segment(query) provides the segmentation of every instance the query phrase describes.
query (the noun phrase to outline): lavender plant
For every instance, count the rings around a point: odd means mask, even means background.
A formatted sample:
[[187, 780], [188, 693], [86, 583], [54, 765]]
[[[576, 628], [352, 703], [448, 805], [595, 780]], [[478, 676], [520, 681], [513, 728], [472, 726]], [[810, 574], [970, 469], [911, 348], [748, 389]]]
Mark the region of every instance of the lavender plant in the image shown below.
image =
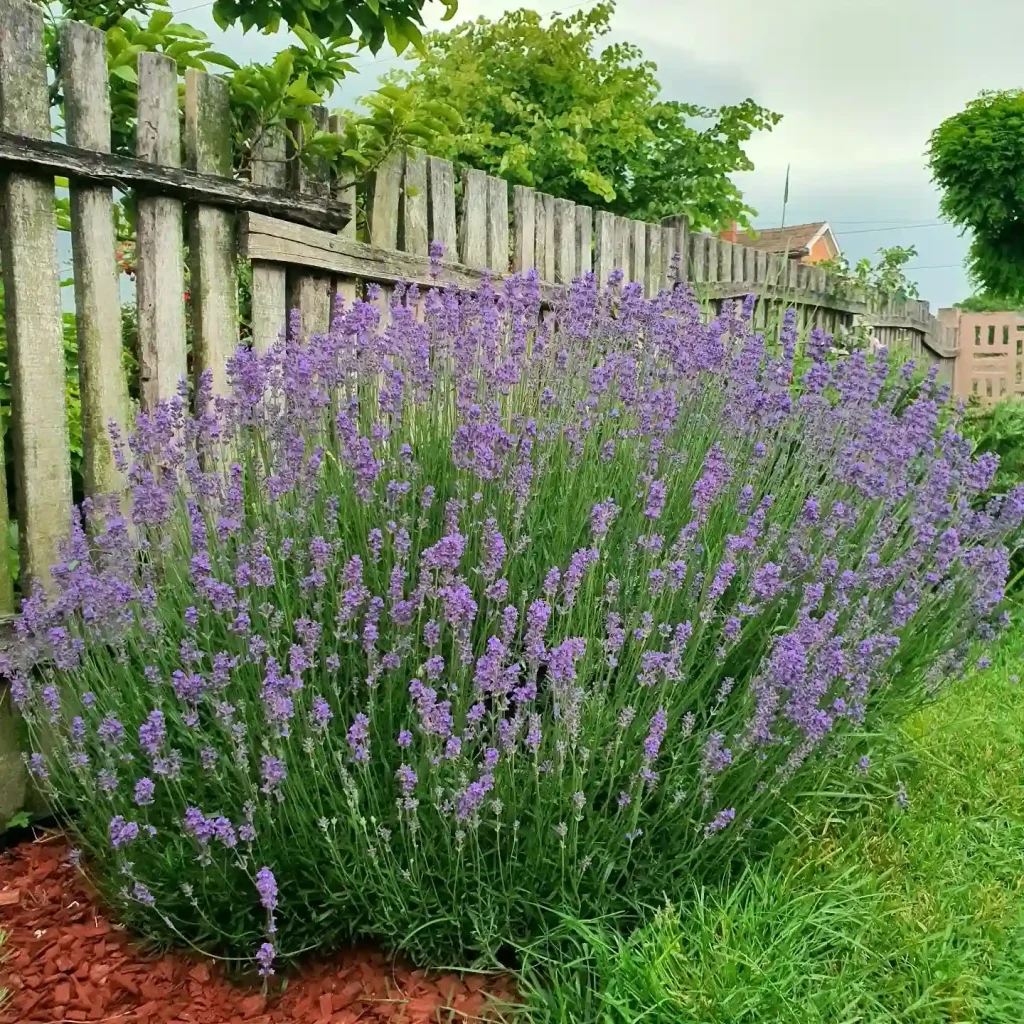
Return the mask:
[[87, 502], [48, 595], [38, 589], [23, 607], [18, 651], [2, 663], [36, 747], [28, 763], [70, 818], [99, 886], [133, 926], [152, 936], [252, 960], [268, 975], [283, 956], [371, 935], [420, 957], [488, 955], [543, 931], [554, 914], [628, 912], [757, 839], [829, 773], [866, 771], [865, 731], [926, 700], [1000, 627], [1008, 556], [1024, 514], [1024, 489], [986, 501], [996, 459], [973, 459], [942, 387], [859, 351], [839, 359], [819, 331], [810, 337], [810, 368], [794, 383], [795, 322], [787, 315], [777, 353], [750, 327], [752, 300], [705, 324], [683, 286], [647, 302], [635, 285], [600, 292], [589, 274], [548, 315], [533, 275], [476, 291], [398, 289], [383, 333], [373, 302], [340, 311], [328, 335], [233, 356], [230, 395], [215, 397], [204, 380], [192, 418], [182, 396], [139, 419], [127, 446], [114, 434], [132, 488], [128, 513], [112, 498]]

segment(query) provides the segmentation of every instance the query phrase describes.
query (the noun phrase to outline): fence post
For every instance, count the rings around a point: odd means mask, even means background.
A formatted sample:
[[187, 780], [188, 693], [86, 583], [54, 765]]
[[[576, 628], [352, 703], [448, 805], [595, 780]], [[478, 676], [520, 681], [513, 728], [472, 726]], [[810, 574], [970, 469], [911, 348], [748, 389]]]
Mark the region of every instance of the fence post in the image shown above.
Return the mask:
[[403, 251], [423, 256], [429, 255], [427, 194], [427, 159], [425, 153], [418, 149], [410, 149], [406, 155], [403, 183], [400, 194], [401, 230], [400, 244]]
[[[329, 329], [331, 312], [331, 277], [321, 272], [301, 270], [289, 273], [287, 279], [287, 304], [290, 311], [298, 311], [300, 333], [305, 337], [315, 333], [324, 333]], [[330, 187], [326, 170], [320, 167], [308, 168], [302, 163], [303, 130], [299, 124], [293, 122], [288, 126], [293, 140], [290, 144], [289, 151], [292, 188], [297, 192], [322, 196], [327, 195]], [[310, 109], [317, 130], [325, 130], [328, 126], [327, 110], [320, 105]]]
[[453, 166], [449, 161], [435, 157], [428, 157], [428, 178], [430, 241], [442, 243], [443, 251], [442, 261], [452, 263], [457, 262], [458, 258]]
[[531, 187], [516, 185], [513, 189], [513, 273], [524, 274], [535, 267], [536, 193]]
[[[70, 457], [65, 402], [65, 375], [52, 180], [12, 173], [5, 175], [0, 191], [3, 211], [2, 254], [9, 370], [11, 380], [15, 463], [22, 579], [50, 585], [50, 567], [56, 562], [60, 543], [69, 531], [71, 511]], [[39, 7], [16, 0], [0, 3], [0, 126], [5, 131], [39, 139], [50, 138], [49, 99], [43, 44], [43, 13]]]
[[575, 214], [575, 205], [571, 200], [555, 199], [554, 204], [555, 228], [555, 282], [564, 285], [570, 285], [575, 277], [575, 241], [576, 237]]
[[462, 173], [462, 215], [459, 236], [459, 259], [463, 264], [475, 269], [485, 269], [487, 264], [487, 176], [484, 171], [475, 169], [464, 169]]
[[[287, 319], [287, 272], [283, 265], [254, 260], [251, 267], [251, 327], [253, 348], [260, 353], [265, 352], [279, 340]], [[285, 135], [279, 128], [263, 135], [251, 165], [252, 184], [286, 188], [288, 179]]]
[[[356, 184], [333, 181], [330, 186], [334, 197], [349, 204], [350, 220], [338, 231], [339, 236], [353, 240], [357, 239], [357, 193]], [[359, 291], [359, 283], [357, 279], [349, 277], [335, 276], [332, 281], [331, 290], [331, 322], [340, 311], [339, 298], [348, 306], [355, 302]], [[421, 202], [423, 210], [423, 232], [426, 236], [427, 214], [427, 196], [426, 163], [424, 158]], [[344, 118], [338, 114], [331, 114], [327, 125], [329, 132], [336, 135], [342, 134], [344, 127]]]
[[595, 235], [595, 269], [599, 288], [603, 289], [607, 286], [610, 273], [614, 269], [615, 249], [614, 250], [616, 219], [613, 213], [599, 210], [596, 214]]
[[509, 269], [509, 207], [508, 184], [505, 179], [495, 176], [487, 176], [487, 265], [493, 272], [503, 275], [507, 274]]
[[[238, 347], [238, 318], [234, 216], [225, 210], [199, 205], [189, 210], [188, 223], [193, 341], [193, 362], [197, 382], [204, 371], [212, 371], [213, 394], [228, 395], [227, 363]], [[231, 119], [228, 102], [228, 86], [223, 79], [189, 67], [185, 76], [185, 144], [189, 169], [230, 178], [232, 172]]]
[[[111, 189], [70, 181], [71, 232], [82, 424], [84, 491], [90, 495], [118, 492], [124, 485], [123, 475], [116, 469], [108, 426], [112, 419], [126, 430], [128, 413], [127, 383], [123, 369], [119, 285], [116, 263]], [[64, 87], [66, 136], [72, 146], [110, 153], [110, 108], [105, 33], [77, 22], [64, 22], [61, 32], [61, 62]]]
[[659, 224], [648, 223], [646, 227], [646, 245], [645, 264], [646, 270], [644, 283], [645, 295], [649, 298], [655, 297], [662, 288], [665, 277], [663, 246], [662, 245], [663, 227]]
[[592, 242], [593, 238], [593, 211], [591, 207], [577, 206], [575, 214], [575, 256], [577, 273], [581, 276], [591, 272], [593, 268]]
[[[136, 281], [142, 409], [150, 412], [161, 399], [173, 398], [187, 373], [184, 304], [183, 223], [182, 202], [173, 198], [139, 196], [136, 208]], [[138, 123], [135, 153], [140, 160], [171, 167], [180, 167], [180, 135], [178, 111], [177, 67], [173, 57], [147, 51], [138, 55]]]
[[[691, 266], [691, 251], [689, 221], [687, 215], [677, 215], [662, 219], [662, 252], [663, 268], [659, 287], [674, 287], [676, 281], [689, 281], [692, 275]], [[677, 276], [674, 280], [670, 279], [673, 259], [678, 256]]]
[[629, 220], [630, 244], [629, 279], [643, 286], [646, 275], [646, 226], [644, 222], [633, 220]]
[[536, 215], [535, 255], [540, 279], [547, 282], [554, 282], [556, 257], [555, 244], [554, 196], [546, 193], [538, 193], [536, 204]]

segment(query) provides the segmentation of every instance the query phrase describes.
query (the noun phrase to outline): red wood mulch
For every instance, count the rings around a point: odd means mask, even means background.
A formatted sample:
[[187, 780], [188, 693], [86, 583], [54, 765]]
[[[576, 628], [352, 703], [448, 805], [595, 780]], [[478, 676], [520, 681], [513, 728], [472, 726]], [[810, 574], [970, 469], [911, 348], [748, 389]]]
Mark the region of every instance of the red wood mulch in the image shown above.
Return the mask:
[[176, 955], [148, 956], [134, 947], [126, 932], [106, 919], [96, 905], [81, 875], [67, 863], [67, 847], [62, 837], [48, 836], [0, 854], [0, 929], [9, 934], [1, 953], [0, 986], [10, 989], [9, 1001], [0, 1008], [0, 1024], [81, 1021], [106, 1022], [110, 1024], [185, 1024], [429, 1024], [499, 1019], [489, 995], [509, 1003], [513, 994], [509, 981], [477, 975], [433, 975], [395, 965], [376, 952], [348, 952], [331, 960], [307, 964], [299, 974], [290, 977], [285, 993], [265, 999], [257, 986], [228, 982], [215, 963]]

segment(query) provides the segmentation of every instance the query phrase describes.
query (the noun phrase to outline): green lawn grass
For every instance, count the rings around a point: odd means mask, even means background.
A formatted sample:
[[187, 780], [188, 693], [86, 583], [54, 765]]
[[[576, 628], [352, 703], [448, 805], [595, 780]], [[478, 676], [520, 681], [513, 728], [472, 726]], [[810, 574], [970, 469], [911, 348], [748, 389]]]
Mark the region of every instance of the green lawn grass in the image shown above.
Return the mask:
[[910, 802], [905, 810], [886, 797], [869, 813], [844, 822], [832, 819], [778, 847], [771, 859], [751, 866], [727, 887], [682, 893], [633, 935], [620, 939], [610, 923], [566, 922], [561, 963], [535, 962], [524, 983], [531, 998], [530, 1016], [538, 1024], [579, 1022], [671, 1024], [804, 1024], [966, 1022], [1020, 1024], [1024, 1019], [1024, 685], [1016, 679], [1024, 654], [1024, 630], [1003, 645], [990, 668], [956, 685], [943, 699], [905, 722], [901, 756], [876, 770], [894, 795], [897, 776], [906, 784]]

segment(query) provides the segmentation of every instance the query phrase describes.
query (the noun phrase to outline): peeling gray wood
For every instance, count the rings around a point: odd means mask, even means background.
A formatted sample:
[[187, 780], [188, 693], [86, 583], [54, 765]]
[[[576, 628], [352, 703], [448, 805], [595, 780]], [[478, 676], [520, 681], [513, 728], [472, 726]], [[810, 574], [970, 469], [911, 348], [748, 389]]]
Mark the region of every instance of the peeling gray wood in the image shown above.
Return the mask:
[[[406, 281], [429, 287], [438, 283], [431, 275], [430, 263], [427, 258], [378, 248], [315, 229], [256, 214], [242, 214], [240, 235], [242, 255], [247, 258], [316, 268], [333, 273], [349, 275], [366, 281], [390, 284]], [[465, 288], [477, 288], [483, 279], [483, 271], [460, 264], [445, 264], [439, 280], [441, 284], [450, 283]], [[541, 296], [546, 301], [552, 300], [561, 290], [551, 285], [541, 285]]]
[[744, 282], [747, 280], [746, 259], [747, 250], [745, 246], [734, 242], [733, 247], [733, 257], [732, 280], [738, 282]]
[[755, 254], [755, 279], [759, 284], [768, 281], [769, 270], [768, 255], [765, 251], [758, 250]]
[[449, 263], [458, 262], [456, 211], [453, 167], [449, 161], [431, 156], [428, 161], [428, 181], [430, 228], [430, 242], [440, 242], [443, 248], [443, 261]]
[[561, 284], [571, 284], [576, 274], [575, 255], [575, 238], [576, 234], [575, 215], [575, 205], [571, 200], [555, 199], [554, 205], [555, 225], [555, 282]]
[[[355, 302], [360, 293], [359, 282], [354, 279], [338, 275], [332, 280], [331, 313], [331, 323]], [[357, 208], [357, 189], [355, 184], [349, 181], [336, 181], [332, 181], [332, 197], [351, 208], [353, 215], [345, 225], [338, 230], [338, 234], [344, 237], [353, 239], [357, 238], [357, 221], [355, 212]], [[338, 136], [344, 132], [344, 118], [339, 114], [333, 114], [329, 116], [328, 130]], [[426, 210], [427, 198], [426, 165], [424, 158], [423, 190], [422, 201], [424, 212], [424, 234], [426, 234]]]
[[509, 268], [509, 211], [508, 184], [503, 178], [488, 175], [487, 182], [487, 266], [492, 270], [503, 275], [507, 273]]
[[719, 256], [719, 239], [715, 236], [710, 234], [706, 236], [706, 277], [705, 279], [707, 283], [717, 283], [719, 280], [719, 271], [720, 267]]
[[[287, 275], [284, 267], [257, 260], [252, 262], [251, 325], [253, 347], [258, 352], [265, 352], [281, 339], [286, 322], [287, 312]], [[282, 131], [274, 130], [264, 136], [254, 154], [251, 170], [253, 184], [284, 188], [288, 180], [287, 158], [285, 137]]]
[[583, 276], [593, 270], [593, 254], [592, 250], [593, 236], [593, 209], [585, 206], [577, 206], [575, 216], [575, 247], [576, 273]]
[[429, 245], [428, 230], [427, 183], [427, 159], [425, 153], [418, 149], [411, 149], [406, 155], [404, 174], [401, 192], [401, 249], [406, 252], [422, 255], [428, 255]]
[[[142, 411], [152, 411], [160, 400], [173, 398], [187, 373], [184, 301], [183, 226], [182, 203], [169, 197], [138, 197], [136, 221], [136, 286]], [[169, 167], [180, 166], [180, 137], [176, 62], [163, 54], [144, 52], [138, 56], [138, 92], [139, 114], [135, 153], [140, 160]]]
[[645, 247], [646, 245], [644, 288], [646, 297], [654, 298], [664, 286], [665, 276], [662, 242], [663, 229], [661, 225], [648, 223], [646, 227]]
[[[230, 391], [227, 375], [227, 363], [238, 347], [238, 316], [234, 214], [214, 207], [200, 205], [189, 208], [188, 224], [193, 342], [193, 363], [197, 383], [202, 372], [211, 372], [214, 395], [228, 395]], [[231, 126], [227, 81], [190, 67], [185, 74], [185, 143], [187, 163], [194, 171], [228, 177], [232, 174]]]
[[689, 260], [691, 271], [691, 276], [694, 283], [704, 284], [707, 280], [707, 235], [700, 233], [691, 233], [690, 238], [690, 249]]
[[725, 283], [733, 281], [733, 243], [722, 239], [717, 239], [718, 253], [718, 281]]
[[[542, 280], [554, 283], [556, 260], [555, 235], [555, 197], [546, 193], [539, 193], [537, 199], [537, 235], [535, 243], [539, 273]], [[541, 246], [541, 235], [544, 239]]]
[[608, 279], [615, 265], [615, 216], [607, 211], [598, 211], [596, 215], [595, 232], [595, 269], [597, 276], [599, 288], [604, 289], [608, 284]]
[[688, 218], [684, 214], [662, 219], [662, 244], [664, 268], [663, 272], [664, 280], [662, 287], [673, 287], [678, 280], [687, 281], [691, 278], [692, 259]]
[[516, 185], [513, 190], [513, 272], [524, 273], [536, 266], [534, 244], [536, 228], [536, 194], [532, 188]]
[[630, 222], [627, 218], [616, 216], [615, 221], [615, 243], [614, 260], [616, 269], [622, 270], [623, 276], [623, 283], [628, 282], [630, 278], [631, 262], [631, 239]]
[[399, 233], [399, 215], [400, 195], [404, 165], [404, 158], [402, 152], [394, 151], [378, 167], [374, 176], [370, 212], [370, 236], [371, 244], [383, 248], [397, 249]]
[[[330, 276], [312, 271], [306, 273], [296, 270], [289, 272], [287, 279], [287, 304], [290, 311], [297, 311], [299, 336], [306, 339], [313, 334], [325, 334], [330, 328], [332, 297], [332, 280]], [[330, 189], [329, 172], [327, 168], [305, 163], [299, 156], [304, 141], [301, 127], [294, 123], [289, 126], [294, 140], [290, 154], [290, 179], [293, 190], [300, 194], [309, 194], [322, 199], [328, 196]], [[328, 114], [323, 106], [310, 108], [316, 130], [326, 130], [328, 126]], [[397, 236], [397, 182], [394, 183], [394, 198], [393, 231]], [[379, 182], [383, 171], [386, 180], [391, 170], [386, 160], [384, 167], [378, 169], [376, 178]]]
[[[108, 425], [113, 419], [127, 435], [129, 406], [126, 377], [123, 370], [119, 286], [116, 262], [111, 188], [70, 181], [71, 232], [82, 425], [84, 491], [89, 495], [119, 492], [124, 486], [123, 474], [116, 468]], [[110, 111], [105, 33], [70, 20], [61, 27], [61, 63], [64, 85], [66, 134], [70, 144], [108, 153], [110, 147]]]
[[[0, 183], [0, 204], [4, 212], [0, 243], [4, 289], [9, 373], [11, 381], [14, 464], [18, 497], [19, 544], [22, 579], [50, 586], [50, 567], [58, 561], [59, 544], [69, 532], [71, 512], [71, 473], [65, 402], [64, 359], [52, 181], [10, 173]], [[41, 8], [15, 0], [0, 4], [0, 125], [5, 131], [45, 139], [50, 131], [47, 74], [43, 48], [43, 14]]]
[[26, 138], [18, 133], [0, 132], [0, 167], [18, 170], [38, 176], [46, 174], [80, 179], [84, 182], [115, 187], [123, 191], [134, 188], [139, 195], [172, 197], [184, 202], [199, 202], [235, 210], [245, 209], [327, 229], [340, 227], [350, 219], [350, 209], [347, 205], [311, 196], [297, 198], [284, 191], [258, 188], [249, 181], [199, 174], [177, 167], [162, 167], [137, 158], [92, 151], [53, 141]]
[[[487, 175], [483, 171], [475, 169], [465, 169], [462, 173], [462, 214], [459, 233], [459, 258], [461, 263], [475, 269], [484, 269], [487, 265]], [[380, 243], [373, 239], [375, 245]]]
[[646, 279], [646, 223], [635, 220], [630, 220], [630, 279], [643, 286]]

